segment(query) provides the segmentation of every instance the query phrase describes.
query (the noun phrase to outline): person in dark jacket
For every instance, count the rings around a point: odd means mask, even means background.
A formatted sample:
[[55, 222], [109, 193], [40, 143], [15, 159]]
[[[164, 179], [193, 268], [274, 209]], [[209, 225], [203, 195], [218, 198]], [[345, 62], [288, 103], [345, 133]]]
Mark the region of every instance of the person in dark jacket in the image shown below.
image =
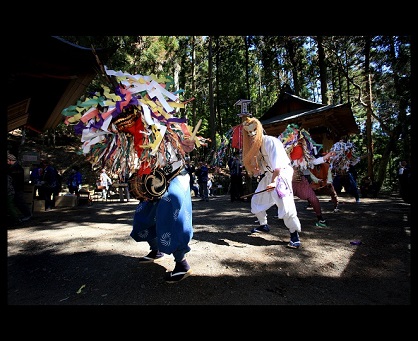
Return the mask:
[[24, 185], [25, 187], [24, 178], [24, 170], [20, 163], [18, 162], [16, 157], [12, 154], [8, 153], [7, 155], [8, 171], [8, 175], [10, 175], [12, 179], [12, 185], [14, 189], [14, 202], [17, 209], [21, 212], [23, 216], [21, 219], [23, 222], [29, 220], [32, 216], [32, 212], [31, 208], [27, 203], [24, 196]]
[[190, 178], [190, 189], [194, 191], [194, 195], [197, 197], [199, 194], [199, 189], [195, 184], [195, 166], [191, 163], [190, 158], [191, 157], [186, 157], [185, 160], [186, 161], [185, 168]]
[[43, 167], [42, 169], [41, 165], [37, 164], [32, 169], [30, 173], [30, 181], [31, 183], [34, 187], [34, 199], [38, 197], [39, 197], [43, 198], [42, 187], [43, 171]]
[[78, 166], [74, 166], [71, 171], [67, 181], [67, 185], [68, 187], [69, 193], [79, 195], [79, 190], [81, 189], [82, 181], [82, 175], [80, 171]]
[[411, 201], [411, 180], [410, 169], [408, 164], [405, 160], [400, 162], [398, 174], [399, 180], [399, 187], [400, 195], [405, 202], [410, 203]]
[[209, 171], [208, 167], [206, 162], [202, 161], [199, 161], [199, 166], [196, 170], [195, 173], [198, 179], [199, 189], [199, 194], [201, 198], [201, 201], [209, 201], [208, 185]]
[[47, 161], [43, 160], [41, 164], [43, 168], [43, 191], [45, 203], [45, 212], [55, 208], [55, 197], [58, 195], [57, 190], [60, 186], [59, 176], [57, 171], [55, 167]]
[[240, 198], [243, 194], [243, 185], [242, 180], [243, 172], [242, 174], [243, 167], [240, 160], [239, 153], [235, 151], [232, 158], [228, 163], [230, 174], [230, 202], [239, 201], [244, 201]]

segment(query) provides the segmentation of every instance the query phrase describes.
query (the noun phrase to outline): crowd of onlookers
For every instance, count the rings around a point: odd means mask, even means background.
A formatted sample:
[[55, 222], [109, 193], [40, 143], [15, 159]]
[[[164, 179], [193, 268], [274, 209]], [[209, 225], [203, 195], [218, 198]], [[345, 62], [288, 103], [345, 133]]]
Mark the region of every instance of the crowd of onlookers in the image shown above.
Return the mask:
[[[84, 204], [88, 193], [87, 203], [91, 205], [90, 191], [83, 186], [88, 182], [83, 175], [78, 165], [73, 165], [61, 174], [51, 160], [44, 159], [37, 163], [32, 164], [30, 168], [21, 162], [15, 155], [8, 151], [7, 154], [7, 191], [8, 195], [7, 204], [7, 224], [12, 226], [20, 224], [31, 219], [34, 209], [34, 203], [42, 201], [43, 207], [37, 206], [37, 209], [42, 209], [46, 211], [50, 211], [56, 208], [58, 197], [63, 194], [76, 197], [75, 204], [80, 205]], [[100, 192], [103, 199], [106, 200], [116, 193], [112, 187], [114, 180], [111, 173], [108, 174], [104, 168], [99, 170], [97, 176], [97, 181], [94, 192]]]
[[25, 195], [25, 187], [24, 170], [22, 166], [18, 160], [17, 160], [16, 156], [10, 153], [7, 153], [7, 162], [8, 166], [7, 173], [7, 192], [8, 196], [7, 203], [7, 217], [10, 221], [9, 223], [13, 224], [17, 224], [27, 220], [31, 219], [32, 215], [32, 210], [26, 202]]
[[226, 194], [229, 189], [229, 175], [219, 167], [210, 167], [206, 161], [202, 160], [198, 161], [196, 166], [194, 161], [191, 161], [190, 157], [186, 157], [186, 161], [185, 168], [190, 177], [190, 188], [193, 196], [198, 197], [203, 201], [209, 201], [209, 197], [217, 195]]
[[[25, 179], [25, 171], [23, 166], [14, 154], [8, 152], [7, 157], [8, 169], [7, 173], [8, 181], [8, 199], [7, 204], [8, 212], [7, 216], [10, 224], [18, 224], [32, 218], [32, 206], [26, 196], [25, 186], [27, 182]], [[29, 181], [33, 188], [33, 199], [40, 198], [45, 201], [45, 212], [55, 208], [55, 200], [62, 188], [62, 178], [55, 167], [47, 160], [42, 160], [40, 164], [34, 166], [30, 171]]]

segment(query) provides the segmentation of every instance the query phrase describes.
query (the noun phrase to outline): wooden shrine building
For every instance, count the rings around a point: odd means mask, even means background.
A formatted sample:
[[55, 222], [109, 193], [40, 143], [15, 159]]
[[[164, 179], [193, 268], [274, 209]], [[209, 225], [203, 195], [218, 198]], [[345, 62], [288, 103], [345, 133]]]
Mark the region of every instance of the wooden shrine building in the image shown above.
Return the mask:
[[329, 151], [333, 144], [342, 138], [346, 138], [354, 134], [359, 134], [360, 132], [349, 104], [327, 105], [306, 100], [287, 92], [282, 92], [275, 104], [262, 116], [259, 119], [262, 124], [266, 134], [273, 136], [279, 136], [286, 128], [290, 124], [296, 124], [310, 133], [315, 142], [323, 145], [322, 151]]

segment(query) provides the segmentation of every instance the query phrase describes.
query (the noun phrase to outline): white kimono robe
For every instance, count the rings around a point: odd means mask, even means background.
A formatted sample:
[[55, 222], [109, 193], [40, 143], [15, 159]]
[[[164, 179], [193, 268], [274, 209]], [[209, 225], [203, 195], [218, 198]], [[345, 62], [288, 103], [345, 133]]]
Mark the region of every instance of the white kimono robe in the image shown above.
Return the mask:
[[263, 135], [263, 140], [261, 148], [262, 158], [260, 166], [261, 170], [265, 175], [258, 184], [256, 192], [264, 190], [272, 181], [272, 172], [276, 169], [280, 168], [280, 175], [290, 188], [289, 194], [280, 198], [276, 190], [268, 191], [258, 194], [252, 196], [251, 203], [251, 212], [257, 216], [260, 225], [267, 225], [267, 215], [266, 211], [276, 203], [278, 210], [278, 217], [283, 220], [290, 233], [301, 231], [301, 225], [298, 217], [291, 186], [293, 173], [293, 169], [290, 165], [290, 160], [285, 150], [281, 141], [275, 137], [267, 135]]

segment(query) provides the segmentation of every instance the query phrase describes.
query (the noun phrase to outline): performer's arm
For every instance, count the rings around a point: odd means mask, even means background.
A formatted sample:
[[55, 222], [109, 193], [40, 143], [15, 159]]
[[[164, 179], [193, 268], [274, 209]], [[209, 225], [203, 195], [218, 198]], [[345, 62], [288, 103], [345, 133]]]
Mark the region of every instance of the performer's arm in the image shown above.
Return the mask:
[[267, 186], [268, 191], [270, 191], [276, 188], [277, 183], [277, 179], [280, 174], [280, 168], [276, 168], [273, 172], [272, 174], [272, 178], [271, 183], [270, 182]]

